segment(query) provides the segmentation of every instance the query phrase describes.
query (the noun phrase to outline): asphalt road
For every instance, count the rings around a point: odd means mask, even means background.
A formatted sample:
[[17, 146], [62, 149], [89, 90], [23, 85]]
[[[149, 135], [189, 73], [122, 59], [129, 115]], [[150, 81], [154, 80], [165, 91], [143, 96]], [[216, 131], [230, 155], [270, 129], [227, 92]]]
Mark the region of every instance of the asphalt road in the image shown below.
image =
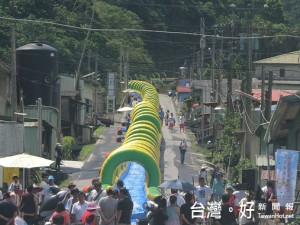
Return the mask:
[[64, 166], [68, 166], [68, 168], [61, 167], [63, 171], [69, 173], [73, 179], [73, 181], [81, 191], [86, 185], [91, 185], [91, 180], [99, 175], [99, 169], [104, 161], [105, 159], [105, 155], [120, 146], [121, 144], [116, 142], [116, 135], [117, 137], [116, 131], [120, 124], [115, 123], [115, 125], [110, 127], [106, 127], [104, 131], [100, 136], [97, 142], [93, 151], [84, 162], [78, 162], [74, 161], [70, 162], [64, 162]]

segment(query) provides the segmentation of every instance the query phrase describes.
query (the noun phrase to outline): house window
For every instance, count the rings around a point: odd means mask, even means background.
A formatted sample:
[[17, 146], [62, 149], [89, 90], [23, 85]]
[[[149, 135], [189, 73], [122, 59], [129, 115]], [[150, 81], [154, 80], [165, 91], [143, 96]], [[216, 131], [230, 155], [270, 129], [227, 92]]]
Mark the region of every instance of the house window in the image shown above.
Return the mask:
[[91, 100], [87, 99], [85, 99], [86, 107], [85, 105], [86, 113], [90, 113]]
[[285, 69], [282, 69], [281, 67], [280, 72], [280, 77], [285, 77]]

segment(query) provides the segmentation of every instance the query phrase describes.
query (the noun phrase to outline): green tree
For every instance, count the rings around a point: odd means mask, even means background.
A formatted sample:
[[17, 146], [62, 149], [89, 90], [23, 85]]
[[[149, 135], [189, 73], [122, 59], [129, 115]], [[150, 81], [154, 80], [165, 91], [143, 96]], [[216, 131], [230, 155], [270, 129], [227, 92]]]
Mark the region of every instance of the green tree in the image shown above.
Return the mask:
[[232, 167], [236, 166], [239, 162], [241, 155], [240, 149], [240, 145], [234, 134], [240, 129], [240, 118], [238, 114], [239, 113], [228, 113], [227, 112], [226, 117], [223, 121], [223, 134], [219, 144], [218, 151], [214, 158], [214, 162], [218, 162], [222, 163], [227, 171], [228, 173], [229, 168]]

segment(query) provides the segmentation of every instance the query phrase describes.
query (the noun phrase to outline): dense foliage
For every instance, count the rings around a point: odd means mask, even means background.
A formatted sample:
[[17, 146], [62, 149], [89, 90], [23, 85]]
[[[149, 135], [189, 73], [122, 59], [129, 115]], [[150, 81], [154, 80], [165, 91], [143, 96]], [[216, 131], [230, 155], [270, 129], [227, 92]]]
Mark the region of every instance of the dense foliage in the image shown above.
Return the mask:
[[223, 129], [223, 135], [221, 140], [220, 138], [220, 142], [217, 150], [218, 154], [215, 154], [214, 161], [222, 163], [226, 169], [236, 166], [239, 162], [241, 155], [240, 148], [240, 144], [236, 138], [235, 132], [236, 132], [240, 130], [240, 118], [238, 114], [239, 113], [227, 113], [225, 118], [222, 123]]
[[[10, 65], [10, 26], [15, 25], [17, 29], [17, 47], [39, 40], [56, 48], [59, 52], [59, 73], [74, 74], [78, 68], [78, 64], [87, 35], [87, 30], [91, 25], [92, 31], [87, 43], [87, 50], [83, 59], [82, 74], [94, 69], [95, 59], [99, 62], [98, 68], [101, 74], [111, 71], [119, 72], [120, 55], [126, 58], [128, 54], [130, 75], [142, 74], [149, 78], [153, 72], [164, 72], [169, 77], [177, 76], [179, 67], [185, 63], [196, 70], [197, 54], [200, 50], [199, 44], [200, 36], [200, 18], [203, 18], [203, 33], [205, 33], [206, 45], [204, 52], [205, 76], [210, 77], [211, 53], [207, 50], [212, 47], [212, 34], [218, 35], [216, 42], [216, 53], [222, 53], [224, 74], [228, 68], [229, 48], [233, 45], [234, 56], [233, 77], [244, 78], [247, 58], [246, 50], [240, 50], [239, 33], [246, 33], [252, 27], [252, 33], [269, 38], [259, 38], [259, 48], [254, 50], [254, 60], [288, 52], [299, 48], [299, 9], [298, 1], [292, 0], [207, 0], [203, 1], [193, 0], [141, 0], [137, 1], [129, 0], [78, 0], [74, 1], [68, 0], [0, 0], [0, 59]], [[268, 8], [262, 6], [266, 3], [268, 4]], [[124, 54], [119, 54], [122, 48]], [[235, 4], [235, 8], [229, 6]], [[92, 20], [93, 10], [95, 14]], [[229, 37], [235, 37], [232, 41]]]
[[72, 148], [75, 144], [75, 139], [73, 137], [69, 136], [65, 136], [64, 138], [63, 136], [62, 151], [63, 159], [66, 160], [71, 160], [72, 158]]

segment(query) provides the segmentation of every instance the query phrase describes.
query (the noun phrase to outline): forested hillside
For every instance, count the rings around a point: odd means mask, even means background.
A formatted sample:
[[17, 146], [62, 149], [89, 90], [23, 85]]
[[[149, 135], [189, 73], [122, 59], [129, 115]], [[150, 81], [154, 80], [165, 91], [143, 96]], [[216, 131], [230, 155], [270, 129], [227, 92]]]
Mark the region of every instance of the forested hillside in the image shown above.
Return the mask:
[[[247, 33], [251, 26], [251, 32], [259, 37], [259, 48], [254, 50], [254, 59], [259, 59], [299, 49], [299, 5], [297, 0], [247, 0], [214, 0], [208, 1], [188, 0], [107, 0], [103, 1], [77, 0], [0, 0], [0, 59], [10, 65], [10, 46], [11, 26], [16, 26], [16, 47], [21, 46], [37, 40], [55, 47], [59, 52], [59, 73], [75, 74], [85, 41], [87, 41], [87, 49], [84, 56], [82, 73], [88, 72], [93, 69], [94, 63], [97, 57], [100, 74], [109, 71], [119, 71], [120, 51], [128, 52], [130, 65], [129, 74], [142, 74], [148, 76], [155, 72], [164, 72], [169, 76], [178, 75], [178, 68], [184, 64], [191, 65], [196, 63], [197, 54], [200, 50], [200, 28], [206, 41], [206, 46], [204, 50], [204, 67], [208, 69], [211, 62], [211, 51], [207, 50], [212, 47], [212, 37], [216, 34], [216, 52], [222, 52], [224, 60], [223, 69], [227, 69], [230, 47], [235, 55], [234, 59], [236, 71], [243, 71], [246, 60], [246, 49], [241, 49], [239, 37], [241, 33]], [[88, 40], [86, 38], [90, 26], [92, 30]], [[238, 73], [234, 75], [241, 77]], [[202, 26], [200, 22], [202, 17]]]

